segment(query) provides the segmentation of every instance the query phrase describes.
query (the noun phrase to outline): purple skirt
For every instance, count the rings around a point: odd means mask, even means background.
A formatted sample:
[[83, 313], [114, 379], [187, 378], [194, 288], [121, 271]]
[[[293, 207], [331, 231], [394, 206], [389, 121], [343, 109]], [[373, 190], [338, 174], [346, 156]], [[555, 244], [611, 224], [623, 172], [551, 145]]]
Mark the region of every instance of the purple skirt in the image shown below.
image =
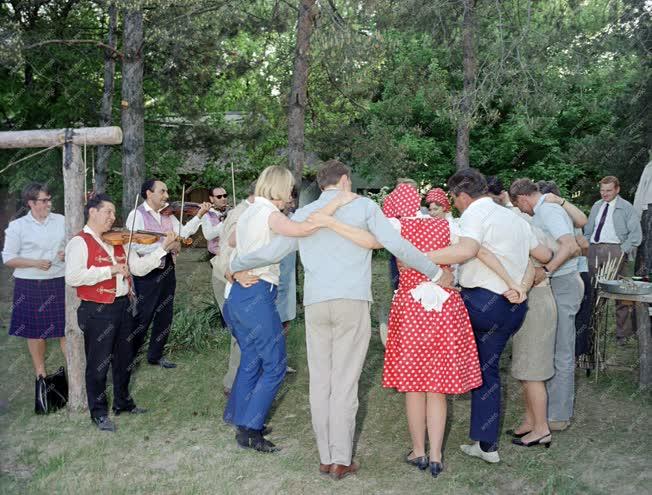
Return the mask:
[[63, 276], [55, 279], [37, 280], [15, 278], [14, 294], [11, 323], [9, 331], [9, 335], [33, 339], [43, 339], [60, 338], [65, 335], [65, 281]]

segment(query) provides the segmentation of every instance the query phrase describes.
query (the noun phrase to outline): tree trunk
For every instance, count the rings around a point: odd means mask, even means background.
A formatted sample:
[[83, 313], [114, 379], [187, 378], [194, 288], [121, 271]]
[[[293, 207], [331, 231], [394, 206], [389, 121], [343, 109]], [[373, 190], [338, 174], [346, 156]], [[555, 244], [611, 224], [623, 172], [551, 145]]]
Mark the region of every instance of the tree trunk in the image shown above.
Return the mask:
[[123, 196], [122, 200], [123, 214], [125, 218], [132, 207], [136, 196], [140, 191], [140, 187], [145, 177], [144, 148], [144, 110], [143, 77], [144, 68], [143, 53], [143, 15], [142, 6], [138, 5], [123, 12], [123, 30], [124, 58], [122, 66], [122, 117], [123, 143], [122, 152]]
[[[72, 411], [84, 411], [87, 407], [87, 401], [85, 389], [85, 369], [86, 363], [84, 349], [84, 338], [77, 322], [77, 310], [79, 303], [75, 288], [67, 285], [65, 291], [66, 304], [65, 313], [66, 327], [65, 331], [67, 350], [67, 361], [69, 389], [68, 409]], [[82, 229], [84, 224], [83, 207], [85, 201], [84, 194], [84, 166], [80, 145], [69, 142], [63, 146], [64, 160], [63, 170], [64, 190], [64, 207], [66, 231], [66, 240], [68, 241]], [[68, 130], [69, 138], [72, 131]]]
[[[107, 49], [104, 55], [104, 84], [100, 110], [99, 126], [110, 126], [112, 123], [112, 105], [114, 93], [115, 60], [114, 53]], [[111, 146], [99, 146], [97, 150], [97, 158], [95, 166], [95, 179], [94, 190], [98, 193], [105, 193], [108, 175], [108, 166], [111, 150]], [[107, 45], [114, 48], [116, 47], [117, 9], [115, 4], [111, 3], [108, 7], [109, 22], [107, 40]]]
[[305, 111], [307, 103], [307, 86], [309, 67], [309, 57], [310, 41], [317, 12], [315, 5], [315, 0], [301, 0], [299, 8], [294, 65], [288, 109], [288, 164], [294, 175], [297, 189], [301, 189], [303, 168], [305, 164], [304, 142], [305, 138]]
[[473, 109], [473, 97], [475, 88], [476, 70], [476, 65], [473, 41], [473, 13], [475, 0], [463, 0], [464, 11], [463, 18], [463, 90], [460, 108], [460, 116], [458, 121], [456, 151], [456, 164], [457, 170], [465, 169], [470, 167], [469, 160], [469, 139]]

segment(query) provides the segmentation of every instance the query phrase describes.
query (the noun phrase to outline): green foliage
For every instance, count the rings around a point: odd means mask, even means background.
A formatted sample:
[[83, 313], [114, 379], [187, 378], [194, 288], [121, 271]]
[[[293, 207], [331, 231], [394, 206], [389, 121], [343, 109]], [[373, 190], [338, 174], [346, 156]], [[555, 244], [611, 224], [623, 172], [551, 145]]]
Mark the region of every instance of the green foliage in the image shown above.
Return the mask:
[[175, 351], [181, 350], [200, 351], [214, 349], [230, 339], [230, 334], [219, 325], [219, 310], [212, 300], [198, 309], [193, 307], [176, 305], [173, 323], [167, 345], [168, 349]]
[[[471, 162], [484, 173], [497, 175], [508, 181], [518, 177], [553, 180], [585, 206], [594, 200], [597, 180], [608, 173], [620, 176], [625, 196], [631, 195], [648, 156], [652, 131], [652, 66], [650, 62], [650, 8], [627, 0], [562, 1], [508, 2], [476, 2], [475, 44], [478, 71], [471, 132]], [[231, 183], [230, 168], [233, 163], [239, 192], [267, 165], [286, 163], [287, 132], [286, 109], [294, 57], [295, 3], [266, 0], [228, 2], [152, 0], [145, 3], [145, 42], [146, 172], [166, 181], [172, 194], [179, 194], [182, 185], [204, 187]], [[445, 1], [340, 0], [323, 3], [312, 40], [306, 123], [306, 150], [324, 159], [337, 157], [351, 164], [359, 175], [380, 177], [390, 185], [397, 176], [409, 176], [423, 184], [442, 185], [454, 170], [455, 141], [462, 83], [461, 5]], [[106, 8], [91, 2], [51, 0], [34, 9], [29, 2], [0, 3], [0, 34], [5, 42], [0, 50], [0, 128], [7, 130], [97, 125], [102, 85], [103, 51], [96, 46], [51, 44], [31, 49], [35, 43], [55, 39], [106, 39]], [[51, 179], [56, 194], [61, 194], [61, 159], [55, 151], [27, 161], [0, 175], [0, 183], [18, 191], [28, 180]], [[122, 196], [121, 151], [116, 146], [110, 162], [109, 191], [114, 197]], [[114, 123], [119, 124], [121, 64], [117, 61]], [[205, 157], [203, 171], [184, 172], [190, 154]], [[5, 151], [0, 152], [0, 166], [27, 154]]]

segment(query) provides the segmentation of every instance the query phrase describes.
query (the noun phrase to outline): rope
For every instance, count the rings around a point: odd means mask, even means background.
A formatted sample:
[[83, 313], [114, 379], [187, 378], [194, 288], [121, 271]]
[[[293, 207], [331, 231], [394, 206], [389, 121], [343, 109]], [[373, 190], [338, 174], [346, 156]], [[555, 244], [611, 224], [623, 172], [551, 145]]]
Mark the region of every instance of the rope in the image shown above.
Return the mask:
[[7, 170], [12, 166], [17, 164], [23, 161], [48, 151], [52, 149], [61, 145], [60, 143], [38, 151], [34, 153], [15, 161], [10, 163], [0, 171], [0, 174], [4, 173]]

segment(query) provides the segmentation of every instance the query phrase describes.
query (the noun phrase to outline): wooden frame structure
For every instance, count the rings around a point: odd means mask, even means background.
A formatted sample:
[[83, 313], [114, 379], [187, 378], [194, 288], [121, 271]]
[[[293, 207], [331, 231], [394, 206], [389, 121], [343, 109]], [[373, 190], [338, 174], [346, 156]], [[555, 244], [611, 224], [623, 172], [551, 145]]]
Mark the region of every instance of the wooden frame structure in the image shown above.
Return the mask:
[[[0, 132], [0, 149], [35, 148], [48, 148], [61, 145], [63, 153], [64, 208], [66, 232], [66, 240], [77, 234], [84, 226], [85, 185], [86, 175], [81, 146], [111, 145], [122, 144], [122, 132], [120, 127], [95, 127], [89, 128]], [[81, 411], [87, 408], [84, 377], [85, 359], [83, 336], [77, 322], [76, 312], [80, 302], [74, 288], [66, 286], [66, 323], [65, 332], [67, 339], [67, 354], [66, 358], [68, 367], [69, 393], [68, 409], [72, 411]]]

